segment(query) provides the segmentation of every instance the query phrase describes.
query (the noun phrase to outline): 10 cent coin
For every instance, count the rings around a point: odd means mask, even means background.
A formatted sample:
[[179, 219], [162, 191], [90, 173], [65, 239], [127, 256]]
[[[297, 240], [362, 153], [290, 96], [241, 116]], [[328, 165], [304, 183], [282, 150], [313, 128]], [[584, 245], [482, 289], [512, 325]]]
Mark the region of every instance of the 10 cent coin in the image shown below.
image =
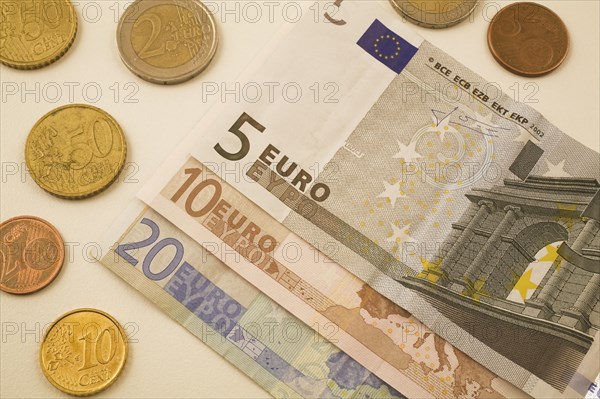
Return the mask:
[[197, 0], [180, 1], [166, 0], [137, 0], [127, 8], [120, 20], [117, 31], [117, 41], [121, 58], [125, 64], [133, 73], [150, 82], [162, 84], [174, 84], [186, 81], [198, 75], [209, 65], [216, 52], [218, 40], [215, 21], [208, 9]]
[[107, 388], [114, 383], [122, 371], [126, 362], [128, 350], [126, 333], [119, 323], [110, 315], [97, 309], [77, 309], [63, 315], [55, 321], [46, 333], [43, 339], [40, 350], [40, 365], [44, 374], [50, 383], [60, 390], [71, 395], [84, 396], [95, 394]]

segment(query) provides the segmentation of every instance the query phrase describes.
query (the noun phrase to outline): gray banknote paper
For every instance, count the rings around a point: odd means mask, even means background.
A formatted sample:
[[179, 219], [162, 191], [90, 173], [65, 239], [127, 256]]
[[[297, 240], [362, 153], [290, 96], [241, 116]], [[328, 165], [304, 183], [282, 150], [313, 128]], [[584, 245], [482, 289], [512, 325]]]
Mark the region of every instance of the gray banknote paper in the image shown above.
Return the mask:
[[[342, 3], [336, 16], [345, 23], [335, 24], [304, 18], [250, 66], [241, 78], [249, 82], [275, 82], [309, 88], [314, 82], [336, 84], [336, 101], [322, 102], [304, 94], [294, 101], [263, 98], [256, 101], [233, 101], [220, 104], [192, 131], [186, 143], [190, 155], [208, 167], [277, 220], [385, 296], [406, 309], [445, 339], [524, 391], [538, 397], [584, 396], [600, 369], [598, 354], [600, 260], [600, 158], [597, 152], [570, 138], [529, 106], [514, 101], [490, 83], [408, 29], [390, 11], [370, 2]], [[185, 159], [171, 158], [139, 196], [150, 205]]]

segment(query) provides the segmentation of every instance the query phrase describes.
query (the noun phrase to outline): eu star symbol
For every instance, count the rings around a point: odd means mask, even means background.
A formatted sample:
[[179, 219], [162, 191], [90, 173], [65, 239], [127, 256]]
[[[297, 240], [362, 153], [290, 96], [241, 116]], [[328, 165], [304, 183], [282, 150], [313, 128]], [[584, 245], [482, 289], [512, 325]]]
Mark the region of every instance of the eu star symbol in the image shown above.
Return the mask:
[[439, 120], [435, 114], [432, 117], [432, 122], [431, 126], [426, 131], [437, 133], [440, 137], [440, 141], [443, 142], [445, 137], [445, 133], [459, 133], [454, 127], [450, 125], [450, 119], [451, 113], [448, 113], [443, 119]]
[[556, 164], [551, 163], [550, 161], [546, 160], [546, 164], [548, 168], [548, 171], [542, 176], [551, 177], [572, 177], [569, 173], [564, 170], [565, 160], [564, 158], [563, 160]]
[[388, 28], [380, 21], [375, 19], [356, 43], [360, 47], [379, 62], [397, 74], [400, 74], [417, 52], [417, 47], [416, 47]]
[[476, 301], [480, 301], [482, 296], [489, 296], [489, 292], [487, 292], [484, 288], [486, 284], [486, 279], [482, 277], [475, 281], [471, 281], [467, 276], [465, 279], [466, 285], [464, 289], [461, 293], [461, 295], [469, 297]]
[[539, 259], [538, 262], [554, 262], [558, 256], [559, 256], [557, 252], [558, 247], [559, 246], [551, 244], [547, 244], [545, 248], [546, 248], [547, 252], [544, 256]]
[[522, 299], [524, 300], [528, 299], [527, 294], [530, 289], [537, 289], [538, 285], [531, 281], [532, 273], [533, 269], [529, 269], [522, 276], [514, 287], [514, 290], [517, 290]]
[[407, 145], [405, 145], [398, 140], [397, 141], [399, 147], [399, 151], [392, 157], [402, 159], [407, 163], [413, 162], [417, 159], [424, 157], [416, 151], [416, 147], [417, 141], [412, 142]]
[[379, 198], [387, 198], [390, 202], [393, 209], [395, 207], [395, 203], [398, 198], [405, 198], [406, 196], [401, 193], [400, 188], [400, 183], [390, 184], [383, 180], [384, 187], [384, 191], [377, 196]]
[[417, 275], [417, 278], [427, 278], [430, 282], [435, 283], [439, 280], [443, 272], [441, 266], [442, 260], [443, 259], [439, 258], [434, 261], [429, 261], [426, 259], [421, 257], [420, 259], [423, 266], [423, 270]]
[[[393, 36], [388, 34], [386, 35], [381, 35], [375, 40], [374, 47], [374, 51], [380, 58], [389, 59], [393, 59], [398, 57], [401, 49], [399, 40]], [[384, 43], [388, 48], [385, 50], [381, 50], [380, 48]]]
[[390, 223], [392, 229], [392, 233], [387, 239], [388, 242], [400, 243], [403, 242], [414, 242], [415, 240], [409, 233], [410, 228], [411, 224], [410, 223], [401, 228], [394, 224]]

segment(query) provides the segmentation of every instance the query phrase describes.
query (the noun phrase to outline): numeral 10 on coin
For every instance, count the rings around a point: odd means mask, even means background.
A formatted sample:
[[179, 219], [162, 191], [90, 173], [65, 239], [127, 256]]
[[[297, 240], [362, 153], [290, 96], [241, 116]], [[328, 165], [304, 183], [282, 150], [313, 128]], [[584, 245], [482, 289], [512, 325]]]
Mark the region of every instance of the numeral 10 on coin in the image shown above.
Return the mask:
[[[83, 336], [78, 341], [83, 341], [84, 351], [84, 364], [79, 370], [85, 370], [96, 366], [100, 364], [105, 365], [113, 359], [116, 353], [117, 346], [113, 343], [116, 339], [116, 332], [112, 327], [103, 329], [97, 337], [97, 339], [94, 339], [93, 335], [89, 329], [83, 329], [87, 332], [82, 333]], [[108, 352], [105, 351], [106, 348], [105, 341], [106, 336], [108, 336]]]

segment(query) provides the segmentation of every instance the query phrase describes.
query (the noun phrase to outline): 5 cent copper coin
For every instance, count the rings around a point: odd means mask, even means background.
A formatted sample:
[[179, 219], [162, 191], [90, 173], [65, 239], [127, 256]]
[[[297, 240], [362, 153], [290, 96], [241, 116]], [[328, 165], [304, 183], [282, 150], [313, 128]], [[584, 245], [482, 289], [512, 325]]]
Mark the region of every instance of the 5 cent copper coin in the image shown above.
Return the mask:
[[64, 260], [65, 250], [63, 241], [59, 233], [51, 224], [44, 220], [33, 216], [20, 216], [8, 220], [0, 224], [0, 290], [15, 294], [26, 294], [40, 290], [52, 282], [61, 270]]
[[529, 77], [541, 76], [558, 68], [566, 58], [569, 47], [569, 39], [567, 29], [564, 23], [553, 11], [539, 4], [526, 2], [512, 4], [500, 10], [491, 21], [488, 31], [488, 45], [495, 59], [506, 69], [516, 74]]

